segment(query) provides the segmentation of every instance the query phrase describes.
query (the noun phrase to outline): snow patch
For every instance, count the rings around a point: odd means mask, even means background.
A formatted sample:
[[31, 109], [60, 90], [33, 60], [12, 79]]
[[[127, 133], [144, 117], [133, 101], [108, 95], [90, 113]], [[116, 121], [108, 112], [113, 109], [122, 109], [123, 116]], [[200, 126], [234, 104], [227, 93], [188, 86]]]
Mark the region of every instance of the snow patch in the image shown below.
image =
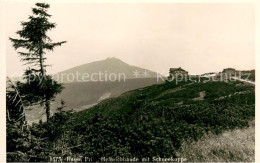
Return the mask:
[[107, 92], [105, 93], [100, 97], [98, 101], [101, 101], [106, 99], [110, 97], [111, 96], [111, 92]]

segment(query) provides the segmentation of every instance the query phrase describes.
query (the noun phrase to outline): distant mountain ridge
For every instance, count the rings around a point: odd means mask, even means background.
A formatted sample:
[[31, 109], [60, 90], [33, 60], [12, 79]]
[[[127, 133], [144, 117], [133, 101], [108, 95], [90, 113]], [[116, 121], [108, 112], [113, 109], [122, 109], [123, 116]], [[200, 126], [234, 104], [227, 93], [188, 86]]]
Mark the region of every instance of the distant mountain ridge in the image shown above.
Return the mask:
[[[63, 84], [65, 89], [61, 92], [51, 104], [51, 113], [56, 112], [56, 108], [60, 106], [61, 98], [66, 102], [66, 109], [74, 109], [74, 111], [79, 111], [87, 109], [92, 106], [100, 102], [109, 98], [113, 98], [118, 96], [126, 92], [137, 89], [156, 84], [159, 84], [163, 82], [161, 79], [157, 80], [157, 73], [153, 72], [149, 70], [130, 65], [116, 58], [106, 58], [108, 59], [93, 62], [81, 65], [61, 72], [53, 75], [54, 79]], [[33, 106], [31, 109], [27, 110], [26, 115], [29, 125], [33, 122], [38, 122], [40, 118], [44, 120], [44, 119], [41, 107], [37, 107]], [[105, 78], [111, 74], [121, 74], [121, 73], [125, 74], [125, 79], [118, 80], [118, 78], [114, 81], [108, 80], [106, 83]], [[91, 81], [82, 81], [84, 74], [88, 74], [90, 78], [93, 73], [95, 78]], [[101, 80], [99, 78], [99, 72], [103, 73]], [[74, 80], [67, 80], [73, 77], [74, 75]], [[60, 79], [61, 75], [63, 76], [63, 80]], [[81, 78], [81, 81], [77, 80]]]
[[108, 58], [104, 60], [98, 61], [93, 62], [77, 66], [66, 70], [53, 75], [55, 79], [62, 83], [78, 82], [99, 81], [105, 81], [103, 80], [110, 81], [121, 81], [127, 79], [148, 78], [155, 78], [157, 77], [157, 73], [146, 69], [130, 65], [117, 58], [113, 57], [112, 58]]

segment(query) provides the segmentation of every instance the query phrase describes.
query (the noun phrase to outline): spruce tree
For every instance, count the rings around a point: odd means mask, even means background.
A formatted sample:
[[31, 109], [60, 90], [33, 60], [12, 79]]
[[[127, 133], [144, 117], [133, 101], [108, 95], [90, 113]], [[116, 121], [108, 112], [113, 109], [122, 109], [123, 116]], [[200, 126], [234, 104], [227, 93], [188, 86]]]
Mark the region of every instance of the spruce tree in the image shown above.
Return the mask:
[[24, 78], [26, 79], [26, 83], [20, 84], [23, 93], [27, 94], [27, 98], [31, 99], [31, 102], [35, 104], [35, 103], [39, 102], [40, 104], [45, 106], [46, 112], [47, 122], [50, 118], [50, 101], [55, 98], [56, 94], [60, 93], [62, 89], [62, 85], [53, 80], [51, 76], [46, 74], [46, 67], [49, 66], [45, 64], [46, 59], [45, 54], [50, 51], [53, 51], [55, 47], [60, 46], [67, 41], [57, 42], [52, 42], [51, 38], [47, 36], [47, 32], [56, 27], [56, 23], [51, 23], [48, 19], [52, 16], [47, 13], [47, 9], [51, 6], [49, 4], [43, 3], [35, 3], [36, 7], [32, 8], [33, 15], [29, 16], [29, 21], [25, 22], [21, 22], [22, 29], [16, 32], [20, 37], [19, 39], [10, 38], [11, 42], [13, 43], [13, 47], [17, 50], [18, 48], [23, 50], [18, 52], [22, 58], [21, 61], [25, 62], [25, 64], [29, 64], [30, 66], [25, 72]]

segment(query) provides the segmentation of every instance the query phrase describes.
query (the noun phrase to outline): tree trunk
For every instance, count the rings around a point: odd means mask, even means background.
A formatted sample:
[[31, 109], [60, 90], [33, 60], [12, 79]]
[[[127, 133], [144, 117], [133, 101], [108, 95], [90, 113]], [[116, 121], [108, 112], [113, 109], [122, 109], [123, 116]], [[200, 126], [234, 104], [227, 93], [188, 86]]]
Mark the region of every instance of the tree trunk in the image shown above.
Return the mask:
[[50, 116], [50, 100], [47, 98], [46, 97], [45, 104], [46, 112], [47, 122], [49, 122]]
[[[43, 84], [46, 79], [46, 77], [43, 61], [43, 51], [41, 45], [39, 50], [40, 62], [40, 69], [42, 76], [42, 82]], [[45, 93], [45, 106], [46, 112], [47, 122], [49, 122], [50, 116], [50, 100], [46, 95]]]
[[41, 80], [45, 80], [46, 78], [46, 76], [43, 63], [43, 53], [42, 48], [41, 46], [39, 51], [40, 61], [40, 69], [43, 79]]

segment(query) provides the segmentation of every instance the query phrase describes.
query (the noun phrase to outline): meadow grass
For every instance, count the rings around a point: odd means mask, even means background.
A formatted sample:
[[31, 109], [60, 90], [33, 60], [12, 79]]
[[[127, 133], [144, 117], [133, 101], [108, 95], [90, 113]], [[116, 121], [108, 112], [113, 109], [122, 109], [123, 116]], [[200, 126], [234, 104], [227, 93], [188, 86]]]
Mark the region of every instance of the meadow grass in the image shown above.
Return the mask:
[[254, 162], [255, 158], [255, 126], [254, 121], [250, 121], [250, 125], [248, 128], [231, 130], [223, 132], [223, 133], [218, 135], [210, 134], [205, 135], [204, 137], [197, 141], [194, 141], [190, 143], [186, 142], [183, 144], [181, 150], [177, 153], [178, 157], [187, 158], [187, 161], [191, 162], [195, 161], [204, 162]]

